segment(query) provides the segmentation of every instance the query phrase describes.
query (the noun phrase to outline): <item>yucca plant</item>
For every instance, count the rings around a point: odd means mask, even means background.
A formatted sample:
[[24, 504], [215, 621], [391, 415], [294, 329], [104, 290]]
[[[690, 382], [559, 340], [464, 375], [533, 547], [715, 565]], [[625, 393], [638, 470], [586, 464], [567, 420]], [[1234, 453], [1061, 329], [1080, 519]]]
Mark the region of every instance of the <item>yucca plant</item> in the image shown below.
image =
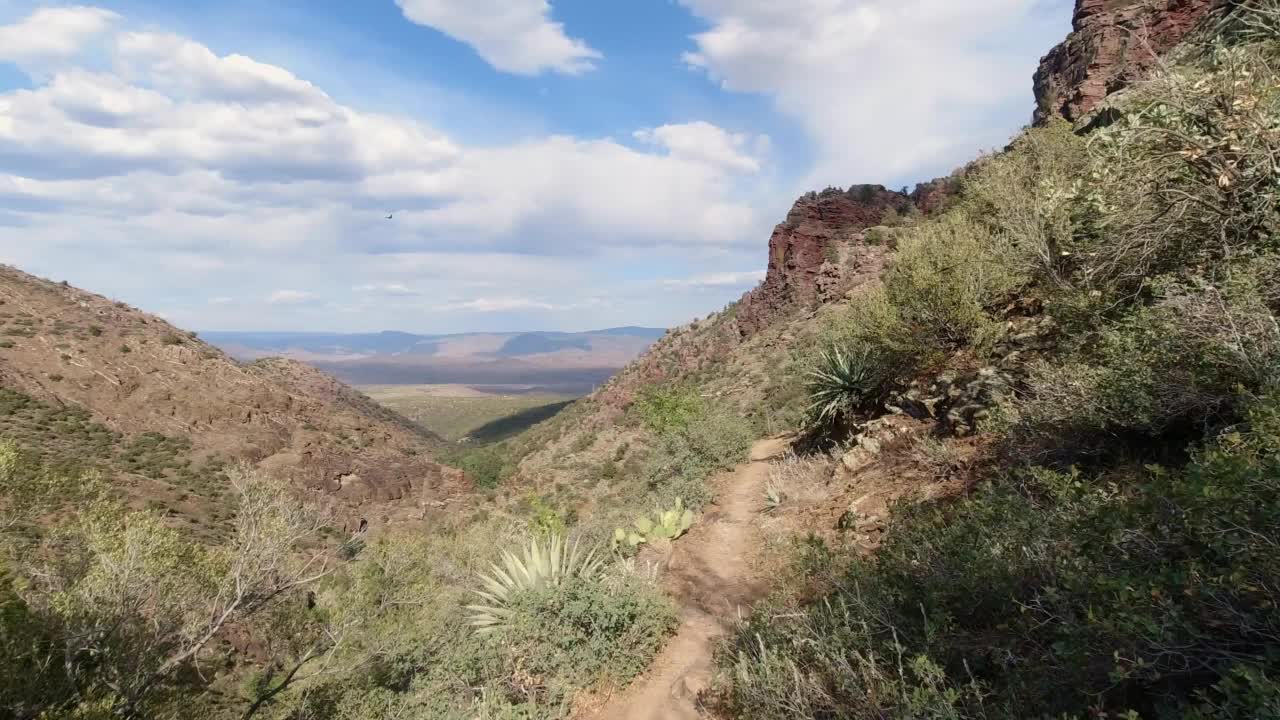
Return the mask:
[[509, 606], [511, 599], [519, 593], [558, 585], [566, 579], [575, 577], [589, 579], [599, 574], [605, 560], [597, 556], [595, 548], [584, 552], [578, 541], [568, 542], [560, 533], [541, 538], [533, 538], [520, 557], [508, 550], [502, 551], [502, 564], [492, 563], [490, 573], [481, 573], [478, 577], [485, 589], [473, 591], [486, 603], [467, 606], [469, 623], [481, 634], [491, 633], [504, 627], [514, 613]]
[[851, 413], [868, 407], [881, 401], [888, 384], [889, 376], [885, 359], [878, 354], [867, 348], [847, 352], [839, 347], [833, 347], [821, 352], [816, 367], [808, 373], [808, 387], [810, 399], [809, 414], [814, 423], [820, 425], [834, 425]]
[[772, 513], [780, 509], [785, 500], [785, 494], [778, 485], [770, 482], [763, 493], [765, 502], [764, 513]]

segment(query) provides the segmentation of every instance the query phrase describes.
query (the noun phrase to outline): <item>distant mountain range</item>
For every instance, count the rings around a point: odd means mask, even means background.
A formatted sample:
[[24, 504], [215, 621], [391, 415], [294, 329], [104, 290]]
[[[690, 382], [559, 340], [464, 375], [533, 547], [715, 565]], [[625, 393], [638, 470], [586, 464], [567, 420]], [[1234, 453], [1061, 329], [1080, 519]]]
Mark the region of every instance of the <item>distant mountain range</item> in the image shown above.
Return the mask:
[[567, 392], [586, 392], [635, 359], [666, 333], [665, 328], [621, 327], [579, 333], [555, 332], [483, 333], [428, 335], [392, 331], [358, 334], [286, 332], [204, 332], [201, 337], [238, 359], [253, 360], [265, 357], [283, 357], [313, 364], [352, 384], [494, 384], [527, 385]]

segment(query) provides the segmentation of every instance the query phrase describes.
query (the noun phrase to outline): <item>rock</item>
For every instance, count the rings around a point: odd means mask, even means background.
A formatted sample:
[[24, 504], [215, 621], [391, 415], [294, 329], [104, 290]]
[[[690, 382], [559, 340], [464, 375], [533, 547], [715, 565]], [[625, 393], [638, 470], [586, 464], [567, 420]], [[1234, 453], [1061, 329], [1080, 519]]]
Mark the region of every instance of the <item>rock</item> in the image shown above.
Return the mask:
[[1072, 32], [1065, 41], [1043, 58], [1034, 79], [1037, 108], [1033, 121], [1039, 126], [1058, 116], [1074, 122], [1084, 118], [1108, 96], [1146, 75], [1162, 55], [1180, 43], [1221, 0], [1077, 0]]
[[744, 337], [754, 335], [777, 318], [791, 311], [815, 307], [824, 295], [837, 298], [831, 278], [821, 279], [822, 272], [837, 244], [845, 242], [857, 232], [880, 224], [887, 210], [904, 211], [911, 203], [909, 196], [876, 185], [851, 186], [848, 191], [833, 189], [805, 195], [796, 202], [783, 223], [777, 226], [769, 242], [769, 263], [766, 278], [762, 285], [746, 295], [740, 304], [737, 316], [740, 331]]

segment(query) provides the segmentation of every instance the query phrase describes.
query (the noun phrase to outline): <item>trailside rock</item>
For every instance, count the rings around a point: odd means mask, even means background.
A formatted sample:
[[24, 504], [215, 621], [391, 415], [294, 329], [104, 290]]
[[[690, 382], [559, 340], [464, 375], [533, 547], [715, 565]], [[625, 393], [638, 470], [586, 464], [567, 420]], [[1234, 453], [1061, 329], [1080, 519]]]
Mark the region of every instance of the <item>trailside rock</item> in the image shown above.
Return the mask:
[[1085, 117], [1106, 97], [1146, 75], [1160, 57], [1180, 43], [1221, 0], [1077, 0], [1072, 34], [1043, 58], [1034, 79], [1037, 107], [1033, 121], [1040, 125], [1059, 115], [1073, 122]]

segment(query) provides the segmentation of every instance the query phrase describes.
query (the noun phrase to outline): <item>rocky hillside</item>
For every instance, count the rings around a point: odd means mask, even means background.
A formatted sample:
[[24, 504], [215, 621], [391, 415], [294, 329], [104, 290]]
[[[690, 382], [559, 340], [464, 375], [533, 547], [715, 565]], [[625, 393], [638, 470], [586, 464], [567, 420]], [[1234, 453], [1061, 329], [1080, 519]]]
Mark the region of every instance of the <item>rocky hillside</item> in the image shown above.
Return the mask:
[[1222, 0], [1078, 0], [1073, 18], [1073, 31], [1067, 39], [1044, 57], [1034, 79], [1034, 89], [1037, 102], [1035, 120], [1038, 125], [1058, 115], [1074, 122], [1088, 115], [1109, 95], [1145, 76], [1164, 54], [1179, 45]]
[[[222, 469], [238, 462], [256, 465], [310, 489], [332, 494], [352, 506], [395, 503], [403, 509], [448, 497], [467, 487], [464, 476], [429, 459], [441, 440], [314, 368], [289, 360], [265, 360], [243, 365], [196, 337], [154, 316], [82, 290], [30, 276], [10, 267], [0, 267], [0, 386], [8, 400], [0, 434], [45, 447], [54, 440], [66, 451], [57, 454], [116, 475], [144, 502], [194, 516], [197, 521], [217, 500]], [[84, 420], [60, 429], [56, 418], [72, 415]]]

